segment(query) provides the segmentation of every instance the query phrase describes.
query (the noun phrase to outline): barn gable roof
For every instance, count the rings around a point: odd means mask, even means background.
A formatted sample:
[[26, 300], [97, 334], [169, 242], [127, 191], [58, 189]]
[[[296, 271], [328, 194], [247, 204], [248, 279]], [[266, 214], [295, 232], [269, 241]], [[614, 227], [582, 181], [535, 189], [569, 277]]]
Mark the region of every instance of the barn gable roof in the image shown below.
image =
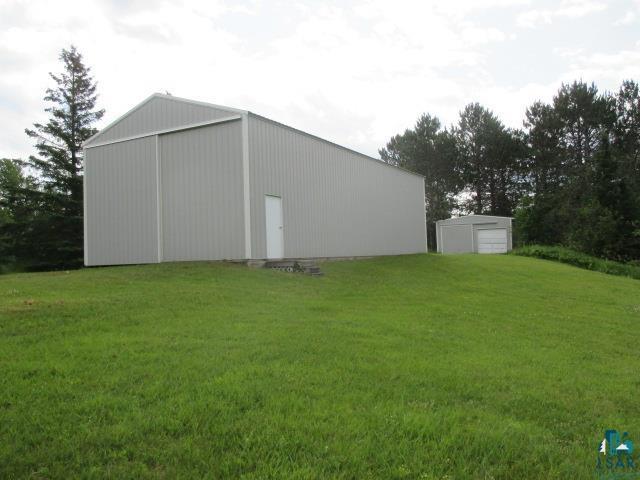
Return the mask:
[[399, 166], [386, 163], [381, 160], [309, 133], [246, 110], [238, 109], [174, 96], [168, 94], [154, 93], [91, 137], [83, 143], [83, 147], [96, 147], [104, 144], [123, 141], [144, 136], [167, 133], [171, 131], [188, 128], [193, 128], [214, 123], [237, 120], [244, 116], [253, 116], [320, 141], [348, 151], [391, 168], [424, 178], [424, 175], [408, 170]]
[[154, 93], [91, 137], [84, 142], [85, 147], [139, 135], [148, 134], [194, 124], [246, 114], [246, 111], [159, 93]]

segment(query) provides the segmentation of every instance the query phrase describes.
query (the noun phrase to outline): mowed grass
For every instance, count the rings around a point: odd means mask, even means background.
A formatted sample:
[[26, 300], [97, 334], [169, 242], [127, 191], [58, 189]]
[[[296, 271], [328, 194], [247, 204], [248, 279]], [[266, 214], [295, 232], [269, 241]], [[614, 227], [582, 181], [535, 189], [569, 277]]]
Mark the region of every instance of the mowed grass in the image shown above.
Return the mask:
[[218, 263], [193, 263], [87, 269], [68, 272], [0, 276], [0, 478], [493, 478], [591, 478], [605, 428], [624, 430], [640, 445], [640, 282], [536, 259], [511, 256], [455, 256], [419, 255], [321, 264], [326, 276], [317, 278]]

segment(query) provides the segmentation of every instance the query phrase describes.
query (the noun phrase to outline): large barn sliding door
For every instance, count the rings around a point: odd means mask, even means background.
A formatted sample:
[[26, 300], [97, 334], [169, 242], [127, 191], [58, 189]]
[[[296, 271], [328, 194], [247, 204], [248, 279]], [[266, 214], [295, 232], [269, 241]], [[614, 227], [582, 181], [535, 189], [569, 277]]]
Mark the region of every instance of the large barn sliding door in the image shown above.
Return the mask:
[[85, 261], [87, 265], [113, 265], [120, 264], [153, 263], [158, 259], [157, 244], [157, 218], [156, 147], [154, 136], [91, 148], [87, 149], [85, 161], [85, 208], [86, 256]]
[[161, 190], [162, 244], [163, 261], [215, 260], [244, 258], [244, 246], [241, 122], [235, 121], [226, 123], [162, 135], [159, 143]]

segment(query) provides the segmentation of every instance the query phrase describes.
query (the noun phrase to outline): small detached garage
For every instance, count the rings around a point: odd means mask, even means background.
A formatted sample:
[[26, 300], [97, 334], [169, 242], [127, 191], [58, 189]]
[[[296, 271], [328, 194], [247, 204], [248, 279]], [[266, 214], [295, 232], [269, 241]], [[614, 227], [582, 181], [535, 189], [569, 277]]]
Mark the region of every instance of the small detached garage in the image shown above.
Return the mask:
[[442, 220], [436, 222], [437, 250], [441, 253], [478, 253], [485, 254], [506, 253], [512, 249], [512, 217], [506, 217], [479, 215], [472, 215]]

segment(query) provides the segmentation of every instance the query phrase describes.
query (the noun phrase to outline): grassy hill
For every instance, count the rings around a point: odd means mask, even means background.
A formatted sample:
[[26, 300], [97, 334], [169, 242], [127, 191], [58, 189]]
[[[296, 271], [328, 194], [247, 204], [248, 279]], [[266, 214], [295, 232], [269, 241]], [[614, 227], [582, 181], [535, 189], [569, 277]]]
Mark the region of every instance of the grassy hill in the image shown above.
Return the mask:
[[640, 354], [640, 282], [536, 259], [511, 256], [453, 256], [423, 255], [322, 264], [327, 276], [317, 278], [215, 263], [171, 264], [90, 269], [70, 272], [0, 276], [0, 477], [59, 478], [222, 478], [592, 478], [599, 443], [607, 427], [627, 431], [640, 447]]

